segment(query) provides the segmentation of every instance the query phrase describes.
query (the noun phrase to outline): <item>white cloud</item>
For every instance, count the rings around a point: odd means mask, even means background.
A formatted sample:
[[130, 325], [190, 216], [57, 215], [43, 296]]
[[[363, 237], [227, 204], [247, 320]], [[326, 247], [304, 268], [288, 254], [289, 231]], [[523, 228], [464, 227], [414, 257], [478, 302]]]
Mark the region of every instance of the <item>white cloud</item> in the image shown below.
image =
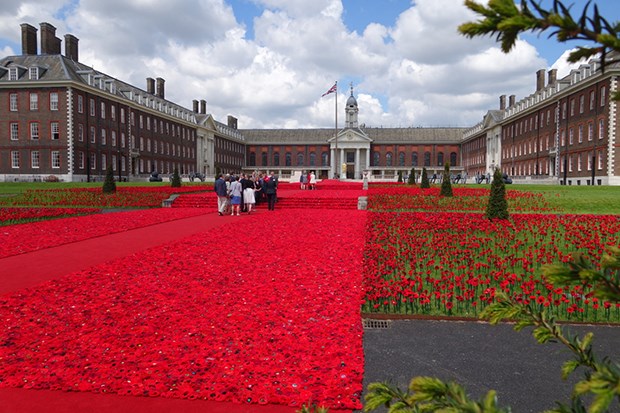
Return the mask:
[[579, 68], [580, 65], [587, 62], [584, 60], [575, 63], [571, 63], [567, 61], [568, 58], [571, 52], [575, 51], [577, 49], [571, 49], [566, 51], [552, 64], [551, 69], [557, 69], [557, 78], [560, 79], [570, 74], [571, 70]]

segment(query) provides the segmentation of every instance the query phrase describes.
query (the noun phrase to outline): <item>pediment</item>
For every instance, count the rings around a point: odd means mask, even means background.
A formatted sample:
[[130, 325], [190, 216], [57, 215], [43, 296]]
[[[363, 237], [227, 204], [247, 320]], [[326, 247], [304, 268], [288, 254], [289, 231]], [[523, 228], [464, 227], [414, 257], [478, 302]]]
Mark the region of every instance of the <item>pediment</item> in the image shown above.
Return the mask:
[[[374, 141], [366, 135], [362, 130], [349, 128], [339, 131], [338, 136], [338, 142], [356, 144], [368, 144]], [[328, 140], [328, 143], [332, 143], [336, 141], [333, 137]]]

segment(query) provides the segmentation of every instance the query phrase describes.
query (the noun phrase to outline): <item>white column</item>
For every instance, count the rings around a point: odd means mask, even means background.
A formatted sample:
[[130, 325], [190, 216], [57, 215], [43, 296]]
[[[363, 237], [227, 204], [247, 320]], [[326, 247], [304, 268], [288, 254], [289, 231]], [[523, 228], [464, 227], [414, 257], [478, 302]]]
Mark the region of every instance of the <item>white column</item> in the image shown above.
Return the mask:
[[337, 169], [335, 156], [335, 152], [334, 148], [330, 148], [330, 168], [331, 172], [330, 174], [330, 178], [333, 178], [335, 174]]
[[355, 179], [359, 179], [361, 174], [360, 169], [361, 158], [360, 157], [360, 149], [356, 147], [355, 158], [354, 178]]
[[341, 167], [343, 163], [346, 163], [345, 152], [345, 150], [344, 149], [340, 149], [340, 155], [339, 159], [340, 163], [337, 168], [340, 175], [340, 179], [346, 179], [346, 171], [343, 172]]
[[365, 168], [369, 170], [370, 172], [370, 148], [367, 148], [366, 151], [366, 163]]

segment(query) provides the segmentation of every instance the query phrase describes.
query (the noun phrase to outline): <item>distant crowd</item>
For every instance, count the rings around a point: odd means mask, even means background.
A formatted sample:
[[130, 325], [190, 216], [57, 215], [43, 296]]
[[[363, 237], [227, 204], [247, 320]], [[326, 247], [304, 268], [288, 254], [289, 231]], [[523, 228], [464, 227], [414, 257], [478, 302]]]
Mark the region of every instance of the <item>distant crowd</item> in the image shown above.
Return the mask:
[[272, 171], [268, 173], [256, 172], [249, 174], [242, 173], [238, 175], [230, 174], [219, 174], [215, 182], [215, 191], [218, 197], [218, 212], [220, 216], [227, 214], [239, 216], [242, 211], [249, 214], [254, 210], [257, 203], [266, 202], [268, 205], [268, 210], [274, 210], [276, 199], [278, 180]]

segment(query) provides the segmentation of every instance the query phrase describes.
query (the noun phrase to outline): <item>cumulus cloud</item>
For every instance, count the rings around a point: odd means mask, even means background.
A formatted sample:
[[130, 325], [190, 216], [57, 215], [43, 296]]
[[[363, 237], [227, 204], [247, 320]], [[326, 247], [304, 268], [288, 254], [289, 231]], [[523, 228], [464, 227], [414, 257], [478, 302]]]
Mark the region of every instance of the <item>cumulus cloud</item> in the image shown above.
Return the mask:
[[348, 96], [348, 82], [353, 80], [360, 109], [359, 122], [371, 126], [470, 126], [480, 121], [487, 110], [495, 108], [500, 94], [526, 96], [534, 90], [535, 70], [546, 67], [546, 63], [529, 43], [521, 40], [510, 54], [503, 54], [492, 38], [467, 39], [457, 33], [457, 25], [476, 18], [463, 5], [461, 0], [416, 0], [391, 23], [369, 22], [361, 31], [348, 28], [343, 20], [344, 8], [341, 0], [251, 0], [261, 10], [252, 22], [252, 38], [247, 35], [247, 27], [238, 20], [229, 0], [170, 0], [163, 3], [156, 0], [51, 0], [44, 2], [27, 0], [11, 3], [0, 12], [0, 43], [3, 55], [12, 54], [21, 37], [19, 24], [26, 22], [35, 25], [46, 20], [56, 26], [59, 38], [69, 32], [80, 39], [80, 60], [96, 69], [145, 89], [147, 77], [163, 77], [166, 81], [166, 98], [191, 109], [192, 99], [206, 99], [208, 111], [218, 120], [225, 121], [227, 115], [237, 116], [241, 128], [282, 127], [333, 127], [334, 115], [333, 96], [320, 98], [336, 79], [340, 81], [339, 118], [344, 119], [344, 103]]

